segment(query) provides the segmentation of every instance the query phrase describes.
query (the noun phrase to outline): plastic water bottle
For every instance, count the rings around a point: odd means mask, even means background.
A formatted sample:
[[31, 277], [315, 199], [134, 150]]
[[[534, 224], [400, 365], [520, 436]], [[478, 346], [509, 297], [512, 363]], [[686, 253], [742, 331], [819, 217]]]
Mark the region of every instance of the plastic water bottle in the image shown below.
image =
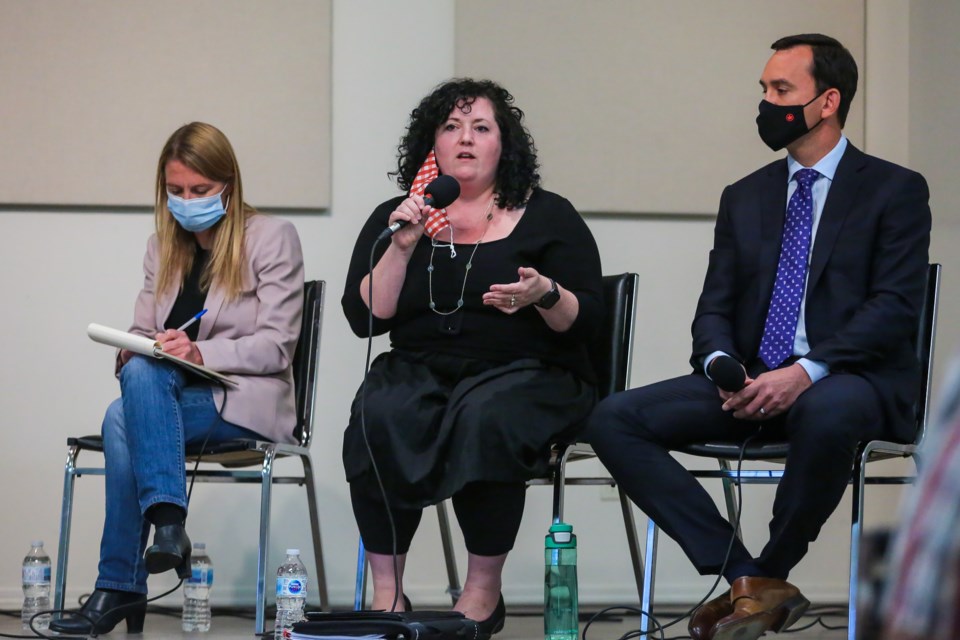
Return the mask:
[[556, 523], [551, 526], [545, 540], [544, 622], [544, 640], [578, 640], [578, 592], [576, 566], [576, 537], [572, 532], [572, 526], [564, 523]]
[[287, 558], [277, 571], [276, 590], [276, 599], [277, 615], [275, 627], [275, 640], [282, 640], [290, 637], [293, 624], [304, 619], [304, 608], [306, 600], [308, 578], [306, 568], [300, 559], [298, 549], [286, 549]]
[[[30, 619], [39, 612], [50, 609], [51, 561], [44, 549], [42, 540], [32, 541], [30, 551], [23, 560], [22, 571], [22, 587], [24, 598], [21, 613], [22, 629], [30, 630]], [[43, 630], [48, 628], [50, 620], [50, 614], [39, 616], [34, 622], [34, 626], [38, 629]]]
[[184, 584], [184, 603], [182, 613], [182, 631], [187, 632], [209, 632], [211, 622], [210, 593], [213, 582], [214, 572], [212, 563], [206, 552], [205, 543], [198, 542], [193, 544], [193, 550], [191, 556], [191, 576]]

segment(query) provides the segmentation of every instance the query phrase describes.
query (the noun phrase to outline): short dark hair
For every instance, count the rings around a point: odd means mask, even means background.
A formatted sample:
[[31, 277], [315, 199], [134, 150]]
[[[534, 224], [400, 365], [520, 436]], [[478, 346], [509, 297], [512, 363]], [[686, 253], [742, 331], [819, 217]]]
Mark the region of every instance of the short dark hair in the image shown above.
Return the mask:
[[398, 146], [398, 170], [387, 175], [394, 176], [399, 187], [406, 191], [410, 189], [417, 172], [433, 146], [438, 127], [445, 121], [455, 106], [468, 114], [472, 104], [479, 98], [487, 98], [492, 103], [501, 138], [501, 154], [496, 175], [495, 191], [497, 195], [497, 205], [503, 208], [516, 208], [525, 204], [532, 190], [540, 184], [539, 167], [533, 138], [523, 123], [524, 112], [513, 104], [513, 95], [491, 80], [476, 80], [468, 78], [456, 78], [438, 85], [411, 113], [407, 129]]
[[841, 94], [840, 104], [837, 112], [841, 128], [844, 126], [852, 101], [857, 89], [858, 77], [857, 65], [851, 53], [837, 39], [821, 34], [800, 34], [779, 39], [771, 45], [772, 50], [781, 51], [805, 44], [812, 48], [813, 62], [811, 73], [815, 81], [818, 94], [835, 87]]

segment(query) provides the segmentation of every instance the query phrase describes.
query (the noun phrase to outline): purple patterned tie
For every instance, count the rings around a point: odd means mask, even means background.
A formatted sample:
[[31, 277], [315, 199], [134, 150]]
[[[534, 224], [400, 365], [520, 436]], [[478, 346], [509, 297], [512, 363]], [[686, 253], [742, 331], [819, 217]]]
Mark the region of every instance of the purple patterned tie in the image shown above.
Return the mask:
[[780, 255], [775, 282], [760, 347], [759, 356], [769, 369], [773, 370], [792, 354], [798, 321], [800, 306], [804, 291], [811, 238], [813, 214], [812, 184], [821, 176], [815, 169], [801, 169], [793, 175], [798, 184], [787, 207]]

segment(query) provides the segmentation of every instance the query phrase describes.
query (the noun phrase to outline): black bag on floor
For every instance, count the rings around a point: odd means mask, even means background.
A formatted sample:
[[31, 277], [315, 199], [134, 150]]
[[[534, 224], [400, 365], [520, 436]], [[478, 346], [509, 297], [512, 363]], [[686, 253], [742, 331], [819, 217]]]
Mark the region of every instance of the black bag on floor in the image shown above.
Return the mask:
[[294, 638], [312, 638], [377, 635], [408, 640], [473, 640], [478, 637], [477, 621], [466, 618], [461, 612], [449, 611], [419, 611], [397, 612], [369, 611], [349, 611], [345, 612], [308, 612], [306, 620], [293, 624]]

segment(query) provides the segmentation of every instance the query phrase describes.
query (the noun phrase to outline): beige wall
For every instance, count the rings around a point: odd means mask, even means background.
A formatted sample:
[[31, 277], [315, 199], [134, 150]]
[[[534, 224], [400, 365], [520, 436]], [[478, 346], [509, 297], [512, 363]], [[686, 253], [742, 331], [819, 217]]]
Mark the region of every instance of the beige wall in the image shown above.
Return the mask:
[[[247, 187], [261, 193], [261, 204], [316, 211], [330, 206], [330, 0], [289, 0], [269, 6], [256, 0], [167, 0], [163, 3], [85, 0], [81, 2], [0, 0], [0, 42], [4, 42], [4, 55], [0, 57], [0, 85], [5, 88], [0, 148], [17, 152], [0, 154], [0, 202], [34, 205], [150, 206], [158, 147], [174, 129], [191, 120], [214, 122], [229, 136], [236, 151], [251, 157], [243, 169]], [[59, 176], [53, 188], [46, 173]]]
[[[83, 329], [90, 320], [123, 327], [140, 283], [140, 260], [152, 222], [146, 214], [0, 209], [0, 269], [5, 312], [0, 316], [0, 334], [5, 335], [4, 367], [0, 367], [0, 416], [6, 449], [0, 480], [6, 488], [0, 534], [7, 551], [0, 555], [0, 605], [11, 608], [19, 604], [19, 564], [31, 538], [42, 537], [53, 552], [58, 531], [64, 441], [67, 436], [97, 431], [104, 407], [117, 393], [108, 350], [85, 339]], [[362, 371], [364, 343], [352, 336], [340, 312], [339, 301], [352, 241], [370, 209], [396, 191], [384, 175], [393, 167], [395, 146], [409, 111], [429, 88], [454, 72], [454, 3], [437, 1], [335, 0], [333, 55], [333, 201], [330, 215], [292, 217], [303, 238], [308, 277], [329, 281], [318, 391], [318, 438], [313, 447], [331, 597], [335, 605], [347, 606], [352, 596], [356, 535], [340, 461], [341, 430]], [[960, 58], [952, 34], [960, 28], [960, 16], [954, 3], [867, 0], [867, 58], [885, 60], [884, 74], [865, 77], [867, 149], [923, 170], [930, 181], [935, 212], [934, 258], [945, 263], [946, 290], [941, 314], [938, 372], [957, 343], [958, 332], [952, 325], [960, 268], [952, 247], [960, 240], [955, 203], [960, 201], [953, 157], [958, 135], [946, 124], [955, 118], [960, 90], [946, 80]], [[684, 371], [689, 345], [689, 326], [711, 240], [711, 220], [622, 217], [589, 217], [607, 272], [639, 271], [643, 296], [640, 303], [633, 384], [641, 384]], [[206, 541], [217, 570], [215, 602], [251, 603], [256, 549], [256, 489], [198, 484], [190, 521], [191, 537]], [[581, 595], [584, 601], [634, 601], [617, 507], [606, 490], [586, 487], [569, 490], [567, 512], [581, 539]], [[550, 510], [547, 490], [533, 488], [517, 546], [507, 565], [504, 592], [509, 603], [536, 602], [542, 598], [542, 539]], [[794, 576], [799, 585], [819, 601], [844, 599], [846, 591], [847, 507], [842, 505]], [[79, 480], [69, 595], [71, 599], [92, 588], [102, 516], [102, 479]], [[438, 551], [435, 518], [428, 513], [412, 549], [407, 574], [408, 592], [417, 603], [443, 603], [443, 567]], [[286, 546], [310, 547], [301, 490], [282, 486], [276, 492], [271, 564]], [[658, 593], [665, 599], [690, 602], [709, 582], [693, 573], [673, 543], [664, 540]], [[746, 539], [753, 549], [762, 542], [772, 492], [764, 488], [746, 491]], [[899, 490], [876, 487], [868, 504], [868, 524], [891, 518]], [[164, 576], [150, 580], [153, 594], [172, 582]], [[760, 69], [744, 68], [742, 74], [754, 79]], [[709, 37], [710, 25], [690, 25]], [[682, 180], [665, 188], [683, 189]]]
[[[723, 2], [643, 0], [526, 0], [521, 4], [509, 0], [457, 1], [456, 74], [495, 78], [509, 88], [530, 118], [530, 128], [537, 142], [545, 185], [561, 192], [584, 212], [714, 214], [722, 187], [771, 160], [769, 149], [757, 138], [754, 119], [761, 94], [758, 80], [772, 43], [784, 34], [828, 31], [848, 46], [855, 58], [864, 61], [865, 0], [806, 0], [801, 3], [770, 2], [766, 0], [727, 0]], [[845, 128], [853, 144], [863, 144], [863, 100], [854, 102]], [[690, 25], [709, 25], [709, 34]], [[674, 188], [679, 176], [684, 187]]]
[[909, 153], [911, 165], [926, 176], [931, 188], [931, 204], [934, 214], [931, 255], [946, 265], [940, 318], [938, 371], [943, 371], [948, 358], [960, 345], [960, 329], [956, 322], [960, 308], [960, 215], [960, 164], [956, 150], [960, 147], [960, 134], [954, 123], [960, 116], [960, 85], [953, 78], [960, 59], [960, 43], [956, 36], [960, 23], [960, 4], [952, 0], [938, 0], [931, 2], [910, 2], [910, 30], [909, 49], [910, 71], [907, 95], [909, 99]]

